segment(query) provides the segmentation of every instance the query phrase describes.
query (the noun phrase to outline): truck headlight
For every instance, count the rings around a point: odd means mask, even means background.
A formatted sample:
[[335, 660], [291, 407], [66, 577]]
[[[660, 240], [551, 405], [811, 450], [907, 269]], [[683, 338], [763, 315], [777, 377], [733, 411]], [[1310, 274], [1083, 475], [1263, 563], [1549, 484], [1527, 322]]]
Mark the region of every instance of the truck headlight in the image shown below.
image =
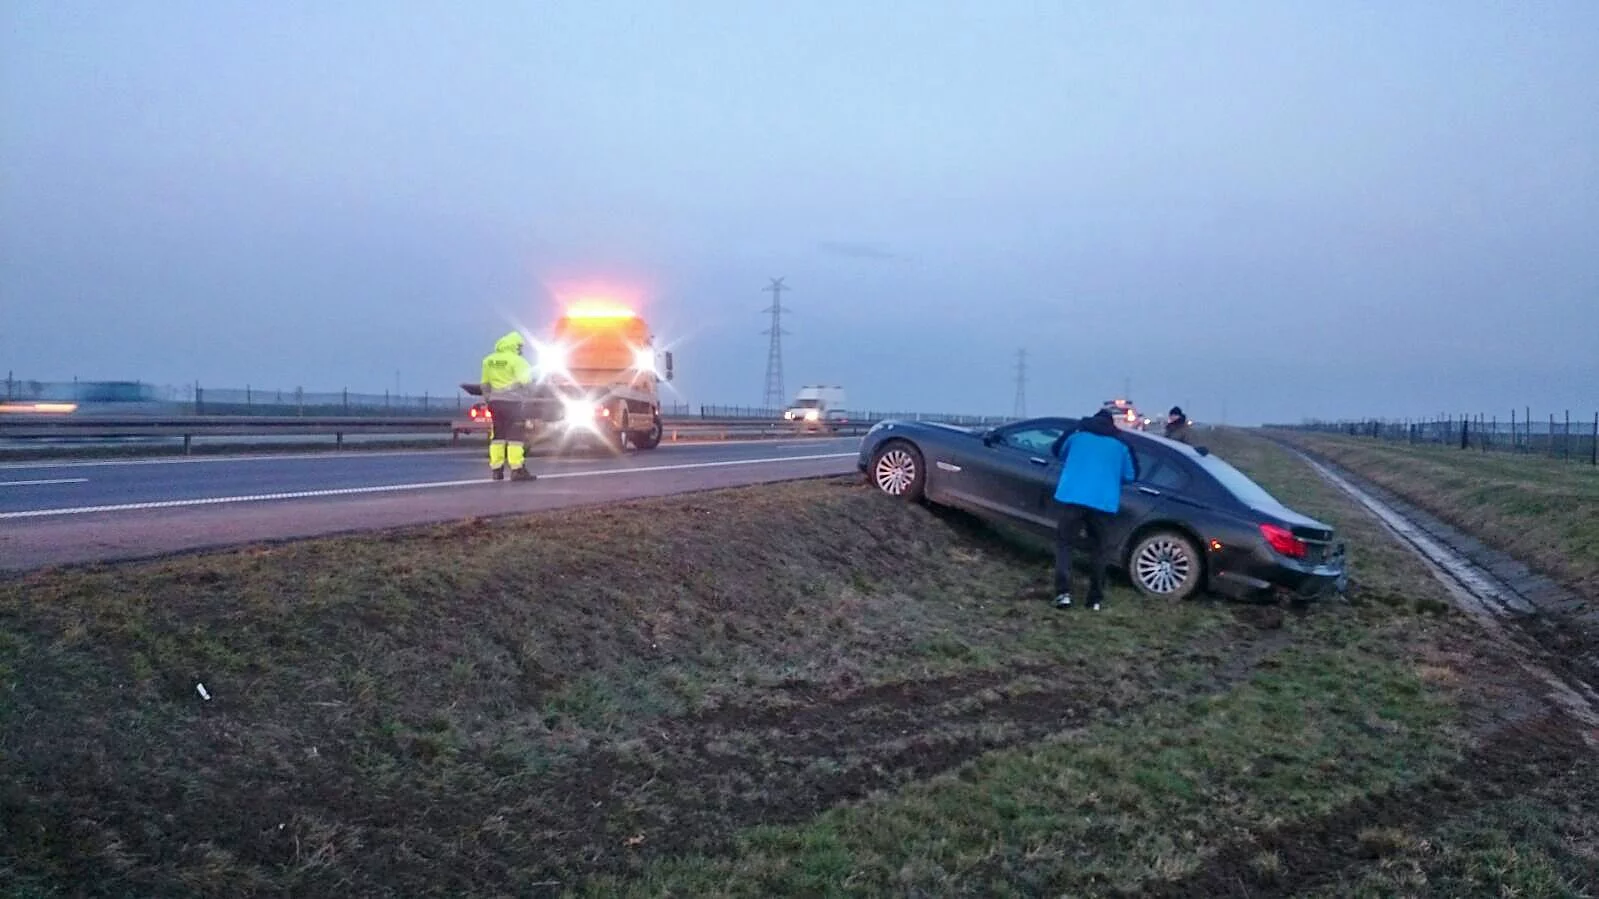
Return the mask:
[[596, 405], [588, 400], [574, 399], [563, 400], [563, 410], [565, 419], [570, 422], [585, 424], [591, 424], [596, 414]]
[[653, 349], [646, 347], [636, 349], [634, 353], [634, 369], [641, 373], [652, 375], [657, 374], [655, 353]]
[[565, 374], [567, 370], [568, 360], [567, 348], [559, 344], [542, 344], [537, 347], [537, 368], [540, 374], [546, 377]]

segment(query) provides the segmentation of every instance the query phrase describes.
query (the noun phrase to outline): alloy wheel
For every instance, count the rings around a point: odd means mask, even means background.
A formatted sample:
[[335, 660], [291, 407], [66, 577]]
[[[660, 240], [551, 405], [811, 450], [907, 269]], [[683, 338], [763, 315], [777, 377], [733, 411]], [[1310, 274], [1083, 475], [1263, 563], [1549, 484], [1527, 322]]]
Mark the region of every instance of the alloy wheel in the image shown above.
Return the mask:
[[909, 452], [903, 449], [894, 448], [884, 453], [879, 459], [875, 467], [874, 476], [875, 483], [883, 492], [893, 496], [902, 496], [910, 489], [917, 476], [916, 462]]
[[1193, 574], [1194, 564], [1186, 545], [1175, 538], [1162, 536], [1144, 543], [1134, 561], [1134, 573], [1142, 587], [1151, 593], [1164, 595], [1178, 592], [1188, 581]]

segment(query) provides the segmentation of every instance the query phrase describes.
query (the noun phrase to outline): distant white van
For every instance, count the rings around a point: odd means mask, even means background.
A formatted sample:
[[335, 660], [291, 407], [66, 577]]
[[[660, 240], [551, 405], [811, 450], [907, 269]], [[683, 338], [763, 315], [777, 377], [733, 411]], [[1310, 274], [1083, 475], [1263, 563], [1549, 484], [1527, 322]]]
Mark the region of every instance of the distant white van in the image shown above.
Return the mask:
[[846, 401], [844, 389], [838, 386], [817, 386], [800, 387], [794, 400], [783, 416], [786, 421], [794, 422], [807, 429], [838, 425], [847, 421], [847, 414], [844, 408]]

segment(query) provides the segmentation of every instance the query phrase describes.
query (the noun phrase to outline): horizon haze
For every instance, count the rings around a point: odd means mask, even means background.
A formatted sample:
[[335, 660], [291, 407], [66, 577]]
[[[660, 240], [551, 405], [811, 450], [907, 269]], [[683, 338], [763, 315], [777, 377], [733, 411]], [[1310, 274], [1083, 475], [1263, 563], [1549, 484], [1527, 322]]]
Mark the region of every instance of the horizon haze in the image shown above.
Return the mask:
[[1012, 410], [1017, 349], [1029, 352], [1028, 413], [1085, 414], [1124, 388], [1152, 416], [1180, 403], [1198, 421], [1256, 422], [1568, 408], [1588, 418], [1599, 405], [1599, 3], [1076, 4], [1039, 2], [734, 2], [215, 4], [178, 0], [132, 5], [15, 0], [0, 11], [0, 368], [36, 380], [107, 379], [372, 392], [450, 391], [511, 326], [541, 332], [564, 297], [603, 292], [635, 301], [676, 356], [676, 401], [760, 406], [765, 381], [768, 278], [785, 278], [785, 385], [843, 384], [853, 408], [1004, 414]]

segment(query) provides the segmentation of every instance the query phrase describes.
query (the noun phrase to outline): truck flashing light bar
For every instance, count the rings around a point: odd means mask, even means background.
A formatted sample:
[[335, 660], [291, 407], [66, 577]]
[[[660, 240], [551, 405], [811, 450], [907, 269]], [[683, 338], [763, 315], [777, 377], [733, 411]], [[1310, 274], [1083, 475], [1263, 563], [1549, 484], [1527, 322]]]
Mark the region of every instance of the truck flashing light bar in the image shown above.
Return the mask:
[[593, 320], [600, 319], [630, 319], [638, 317], [634, 311], [618, 304], [597, 300], [589, 300], [576, 303], [568, 307], [564, 316], [569, 319]]

